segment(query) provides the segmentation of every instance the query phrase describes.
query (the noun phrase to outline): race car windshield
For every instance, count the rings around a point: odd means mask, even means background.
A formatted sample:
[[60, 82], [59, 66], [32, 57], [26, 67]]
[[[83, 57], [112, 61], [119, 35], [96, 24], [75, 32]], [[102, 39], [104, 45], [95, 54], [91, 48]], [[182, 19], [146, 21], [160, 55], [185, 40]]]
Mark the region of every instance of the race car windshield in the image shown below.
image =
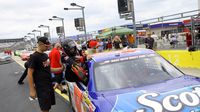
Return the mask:
[[183, 73], [178, 70], [164, 59], [162, 57], [154, 55], [150, 56], [145, 55], [141, 56], [138, 56], [125, 58], [117, 59], [106, 61], [100, 63], [96, 63], [94, 67], [95, 80], [96, 86], [97, 91], [101, 91], [114, 90], [123, 88], [134, 87], [141, 87], [146, 85], [158, 83], [173, 79], [177, 77], [179, 77], [183, 75]]

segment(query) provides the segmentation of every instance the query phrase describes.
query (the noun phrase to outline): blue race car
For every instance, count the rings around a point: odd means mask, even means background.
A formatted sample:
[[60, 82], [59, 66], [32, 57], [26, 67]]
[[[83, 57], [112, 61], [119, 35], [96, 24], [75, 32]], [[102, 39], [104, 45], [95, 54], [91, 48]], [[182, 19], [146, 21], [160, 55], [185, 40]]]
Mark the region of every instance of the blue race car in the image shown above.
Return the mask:
[[200, 112], [200, 80], [199, 78], [186, 75], [183, 73], [170, 63], [152, 50], [144, 49], [127, 49], [125, 50], [109, 52], [98, 54], [93, 55], [91, 59], [88, 62], [88, 68], [89, 80], [87, 86], [86, 86], [81, 83], [74, 83], [68, 82], [69, 91], [71, 104], [72, 104], [74, 111], [79, 112]]

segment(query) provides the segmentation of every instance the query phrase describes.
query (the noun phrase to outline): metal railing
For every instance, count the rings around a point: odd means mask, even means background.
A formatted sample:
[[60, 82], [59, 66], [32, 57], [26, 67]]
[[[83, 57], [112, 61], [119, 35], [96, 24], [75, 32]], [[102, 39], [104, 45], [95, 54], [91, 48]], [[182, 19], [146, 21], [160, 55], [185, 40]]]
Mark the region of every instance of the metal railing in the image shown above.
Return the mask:
[[194, 16], [197, 16], [199, 14], [200, 10], [200, 9], [196, 10], [188, 11], [185, 12], [174, 14], [169, 15], [165, 16], [158, 17], [150, 19], [143, 20], [135, 22], [138, 24], [149, 24], [163, 22], [167, 21], [176, 20], [180, 19], [187, 18]]

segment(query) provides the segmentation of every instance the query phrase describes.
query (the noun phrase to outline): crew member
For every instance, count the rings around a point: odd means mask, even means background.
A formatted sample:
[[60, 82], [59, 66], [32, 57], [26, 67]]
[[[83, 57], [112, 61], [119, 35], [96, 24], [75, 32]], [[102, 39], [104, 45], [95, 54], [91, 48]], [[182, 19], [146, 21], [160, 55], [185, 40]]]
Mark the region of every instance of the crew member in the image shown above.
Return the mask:
[[69, 39], [67, 39], [62, 45], [64, 51], [66, 55], [64, 58], [65, 62], [66, 69], [65, 72], [65, 77], [67, 81], [72, 82], [81, 82], [86, 85], [87, 85], [88, 79], [87, 70], [86, 61], [86, 57], [87, 56], [83, 55], [83, 52], [77, 49], [76, 44], [73, 40]]

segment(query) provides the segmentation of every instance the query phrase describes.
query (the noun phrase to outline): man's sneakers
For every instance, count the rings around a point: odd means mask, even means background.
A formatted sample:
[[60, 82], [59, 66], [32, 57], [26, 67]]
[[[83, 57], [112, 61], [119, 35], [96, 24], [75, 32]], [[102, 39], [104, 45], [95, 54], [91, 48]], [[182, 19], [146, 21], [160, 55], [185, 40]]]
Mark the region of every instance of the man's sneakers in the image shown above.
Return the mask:
[[61, 90], [62, 95], [63, 94], [67, 94], [67, 90], [66, 89], [62, 89], [64, 90]]
[[19, 85], [23, 85], [25, 83], [23, 82], [18, 82]]

